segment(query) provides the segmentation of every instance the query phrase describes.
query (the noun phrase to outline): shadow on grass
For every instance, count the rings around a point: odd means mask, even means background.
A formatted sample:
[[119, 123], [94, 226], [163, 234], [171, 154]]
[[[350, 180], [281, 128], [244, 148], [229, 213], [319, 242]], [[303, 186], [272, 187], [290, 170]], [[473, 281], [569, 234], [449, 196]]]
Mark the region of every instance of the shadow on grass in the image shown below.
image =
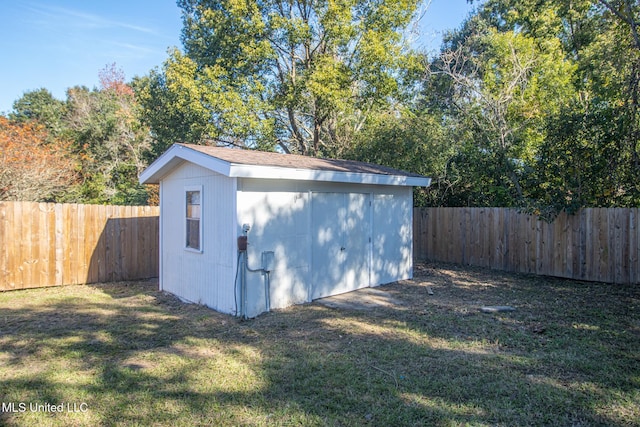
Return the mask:
[[[244, 322], [196, 305], [183, 304], [173, 296], [156, 292], [153, 283], [136, 283], [26, 291], [24, 298], [0, 300], [1, 397], [3, 402], [87, 402], [87, 414], [4, 413], [0, 420], [10, 425], [60, 424], [261, 425], [616, 425], [637, 425], [640, 381], [639, 292], [635, 289], [473, 271], [457, 270], [445, 267], [416, 279], [384, 288], [405, 303], [401, 306], [367, 311], [336, 310], [313, 304], [287, 309]], [[476, 308], [487, 303], [516, 305], [517, 312], [497, 315], [480, 314]]]

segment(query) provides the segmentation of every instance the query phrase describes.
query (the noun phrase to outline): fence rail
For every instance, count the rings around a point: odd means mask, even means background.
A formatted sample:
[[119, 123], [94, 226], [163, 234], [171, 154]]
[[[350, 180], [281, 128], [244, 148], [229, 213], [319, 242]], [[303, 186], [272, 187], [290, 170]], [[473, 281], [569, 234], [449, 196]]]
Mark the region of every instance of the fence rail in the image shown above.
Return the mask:
[[158, 224], [159, 208], [146, 206], [116, 206], [22, 202], [0, 202], [0, 291], [38, 287], [129, 280], [156, 277], [158, 273]]
[[414, 208], [414, 253], [416, 258], [457, 263], [503, 270], [611, 283], [640, 283], [640, 208], [586, 208], [573, 215], [562, 213], [550, 224], [534, 216], [503, 208]]

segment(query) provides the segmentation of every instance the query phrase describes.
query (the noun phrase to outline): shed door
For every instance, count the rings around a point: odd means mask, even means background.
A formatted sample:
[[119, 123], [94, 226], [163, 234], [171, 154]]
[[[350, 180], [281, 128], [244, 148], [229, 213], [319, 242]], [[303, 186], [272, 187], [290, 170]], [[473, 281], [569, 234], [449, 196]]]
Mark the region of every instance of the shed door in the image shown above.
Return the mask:
[[352, 193], [312, 193], [312, 219], [311, 223], [312, 235], [312, 286], [310, 294], [312, 300], [369, 286], [371, 214], [370, 198], [368, 194]]

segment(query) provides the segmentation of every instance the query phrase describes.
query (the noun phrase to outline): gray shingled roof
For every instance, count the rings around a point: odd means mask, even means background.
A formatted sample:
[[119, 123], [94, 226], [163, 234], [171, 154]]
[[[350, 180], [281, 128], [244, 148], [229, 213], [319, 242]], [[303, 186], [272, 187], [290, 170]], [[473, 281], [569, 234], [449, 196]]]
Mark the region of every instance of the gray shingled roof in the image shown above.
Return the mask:
[[233, 164], [268, 166], [296, 169], [304, 169], [324, 171], [376, 174], [382, 175], [416, 177], [423, 177], [421, 175], [388, 167], [369, 163], [347, 160], [325, 159], [292, 154], [286, 154], [249, 150], [189, 144], [176, 144], [211, 156]]

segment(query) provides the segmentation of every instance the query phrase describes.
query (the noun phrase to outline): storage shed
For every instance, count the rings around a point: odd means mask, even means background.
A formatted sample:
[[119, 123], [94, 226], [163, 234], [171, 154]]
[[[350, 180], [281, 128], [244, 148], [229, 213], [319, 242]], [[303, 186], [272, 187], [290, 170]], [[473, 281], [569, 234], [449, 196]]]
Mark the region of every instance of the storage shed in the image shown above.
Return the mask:
[[218, 311], [238, 316], [253, 317], [272, 308], [282, 308], [332, 295], [412, 277], [412, 228], [413, 186], [428, 186], [431, 179], [415, 174], [362, 162], [322, 159], [295, 155], [176, 143], [142, 172], [140, 183], [160, 183], [160, 288], [188, 301], [203, 304]]

